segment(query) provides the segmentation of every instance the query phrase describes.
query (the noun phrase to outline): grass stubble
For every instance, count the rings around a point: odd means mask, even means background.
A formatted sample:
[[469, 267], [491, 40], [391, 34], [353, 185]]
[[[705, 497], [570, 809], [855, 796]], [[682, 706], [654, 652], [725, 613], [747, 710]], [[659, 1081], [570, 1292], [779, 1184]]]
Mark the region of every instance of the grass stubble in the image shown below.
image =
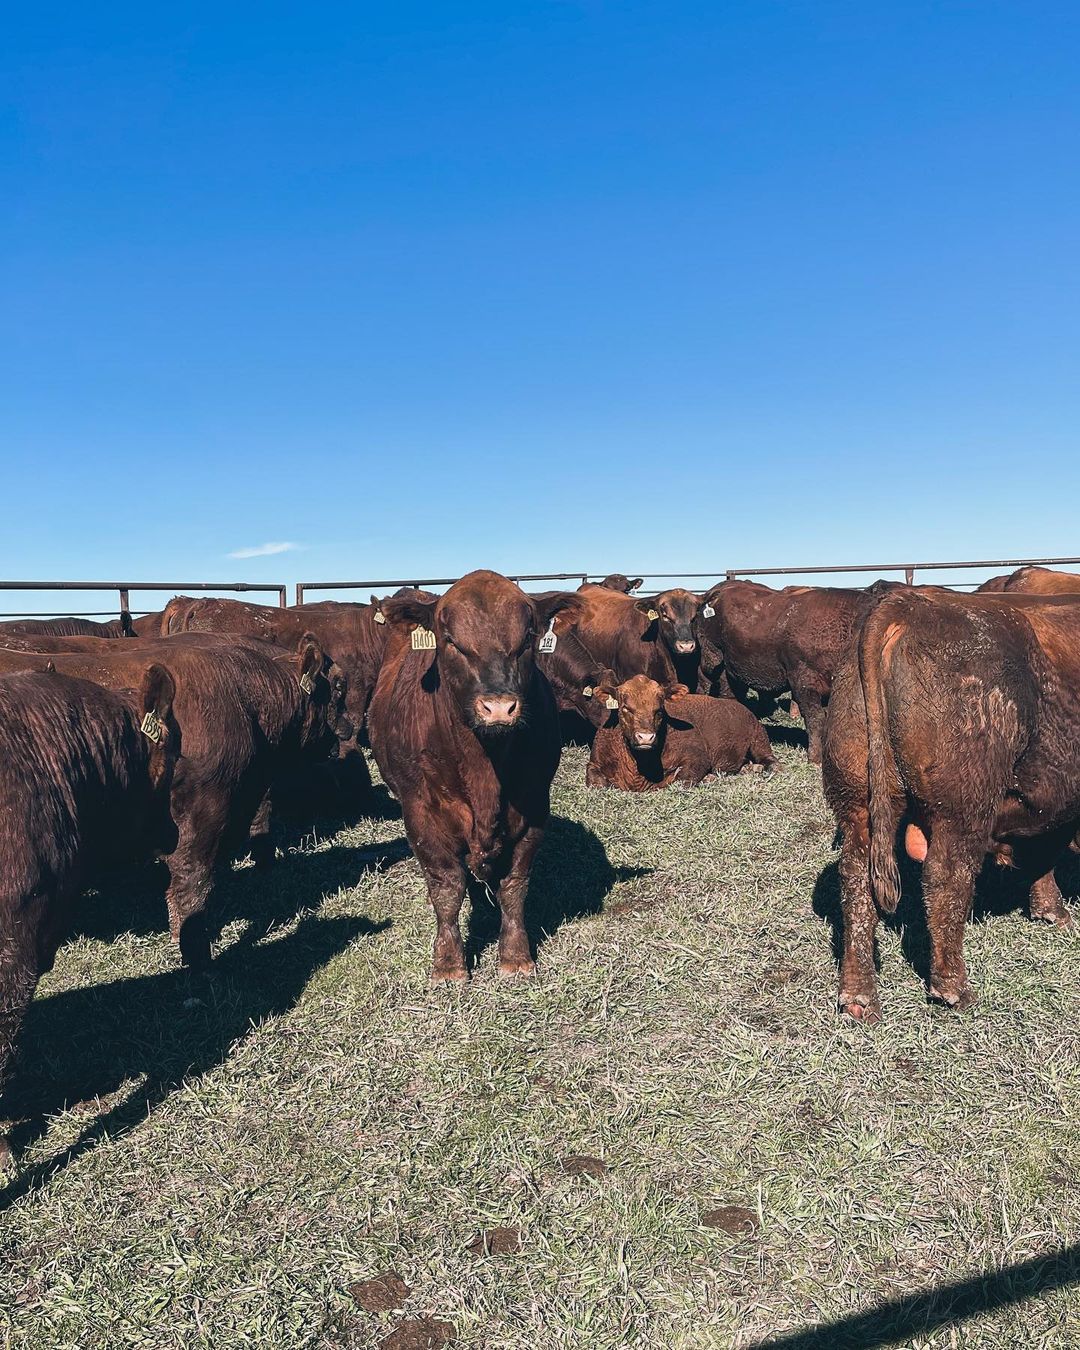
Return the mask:
[[504, 983], [494, 975], [493, 919], [481, 903], [471, 925], [478, 966], [467, 989], [427, 988], [432, 922], [419, 867], [403, 850], [394, 812], [290, 840], [271, 874], [239, 862], [221, 879], [213, 906], [220, 926], [215, 973], [198, 981], [178, 969], [164, 926], [159, 868], [85, 899], [82, 926], [42, 982], [28, 1025], [15, 1098], [20, 1171], [0, 1213], [0, 1345], [25, 1347], [414, 1347], [452, 1343], [466, 1347], [741, 1347], [885, 1305], [862, 1344], [969, 1348], [1080, 1346], [1080, 1292], [1070, 1284], [966, 1318], [918, 1330], [887, 1311], [891, 1301], [1056, 1252], [1080, 1237], [1079, 938], [1037, 925], [1001, 905], [969, 926], [966, 953], [982, 1001], [969, 1016], [930, 1007], [906, 952], [920, 951], [919, 905], [908, 901], [881, 939], [883, 1023], [872, 1029], [840, 1021], [835, 1009], [833, 823], [803, 750], [780, 748], [784, 772], [641, 796], [585, 790], [583, 750], [567, 749], [554, 790], [555, 819], [533, 875], [533, 916], [546, 929], [536, 981]]

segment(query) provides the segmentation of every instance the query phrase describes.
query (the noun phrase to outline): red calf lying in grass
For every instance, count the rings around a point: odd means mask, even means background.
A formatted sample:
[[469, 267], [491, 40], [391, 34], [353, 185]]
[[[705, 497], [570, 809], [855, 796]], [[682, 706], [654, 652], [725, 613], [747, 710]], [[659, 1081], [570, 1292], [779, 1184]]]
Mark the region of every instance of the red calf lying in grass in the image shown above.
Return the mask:
[[605, 701], [612, 714], [611, 723], [597, 731], [585, 777], [588, 787], [610, 786], [629, 791], [651, 791], [679, 782], [693, 785], [714, 778], [717, 774], [776, 767], [765, 727], [741, 704], [734, 700], [688, 694], [685, 684], [662, 685], [640, 674], [616, 686], [615, 678], [609, 671], [603, 682], [594, 689], [592, 697]]

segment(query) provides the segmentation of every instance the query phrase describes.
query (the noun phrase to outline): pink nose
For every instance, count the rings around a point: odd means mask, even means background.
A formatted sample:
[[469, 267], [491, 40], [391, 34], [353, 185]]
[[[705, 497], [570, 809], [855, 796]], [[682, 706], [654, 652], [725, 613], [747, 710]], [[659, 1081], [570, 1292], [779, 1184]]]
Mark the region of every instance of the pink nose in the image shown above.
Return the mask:
[[635, 735], [635, 742], [639, 745], [645, 747], [653, 745], [656, 739], [656, 732], [637, 732]]
[[692, 641], [681, 640], [676, 642], [676, 650], [681, 654], [687, 654], [695, 651], [696, 643]]
[[519, 718], [519, 700], [511, 697], [481, 697], [476, 700], [476, 715], [479, 722], [486, 725], [513, 725]]

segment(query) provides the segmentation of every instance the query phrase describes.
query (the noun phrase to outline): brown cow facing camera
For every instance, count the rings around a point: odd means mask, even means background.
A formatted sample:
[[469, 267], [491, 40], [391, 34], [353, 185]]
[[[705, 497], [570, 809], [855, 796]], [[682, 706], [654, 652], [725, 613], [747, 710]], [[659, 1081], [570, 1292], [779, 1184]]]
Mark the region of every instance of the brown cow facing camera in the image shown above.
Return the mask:
[[508, 579], [492, 571], [474, 571], [435, 600], [396, 598], [381, 602], [389, 633], [385, 656], [367, 718], [371, 745], [382, 775], [401, 803], [407, 837], [423, 870], [436, 920], [432, 982], [459, 981], [468, 978], [458, 919], [470, 874], [493, 889], [502, 912], [498, 944], [499, 972], [507, 976], [531, 974], [535, 968], [524, 919], [529, 871], [548, 819], [550, 786], [560, 759], [559, 725], [553, 694], [535, 659], [535, 642], [557, 612], [579, 604], [574, 592], [531, 598]]
[[682, 683], [661, 684], [642, 675], [618, 684], [610, 671], [593, 692], [593, 700], [610, 711], [610, 724], [597, 731], [586, 773], [588, 787], [613, 787], [626, 791], [652, 791], [677, 783], [695, 785], [724, 773], [732, 774], [759, 768], [774, 769], [775, 761], [765, 729], [749, 710], [735, 701], [690, 694]]
[[[172, 846], [168, 799], [178, 736], [172, 714], [174, 682], [162, 665], [144, 662], [135, 676], [137, 692], [111, 692], [90, 681], [66, 677], [51, 671], [0, 676], [0, 1091], [6, 1083], [21, 1024], [40, 976], [51, 968], [56, 952], [67, 931], [76, 897], [101, 865], [145, 857]], [[0, 1137], [0, 1157], [8, 1153], [6, 1142]]]

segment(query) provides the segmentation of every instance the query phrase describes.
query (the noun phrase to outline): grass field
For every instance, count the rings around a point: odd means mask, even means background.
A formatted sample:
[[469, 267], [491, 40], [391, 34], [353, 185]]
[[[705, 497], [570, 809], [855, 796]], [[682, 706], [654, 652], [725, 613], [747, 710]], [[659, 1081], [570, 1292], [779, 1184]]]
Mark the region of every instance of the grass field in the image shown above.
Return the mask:
[[426, 988], [433, 927], [418, 866], [403, 850], [400, 818], [384, 795], [380, 818], [293, 839], [272, 875], [237, 864], [215, 893], [219, 954], [213, 975], [197, 981], [179, 970], [164, 928], [163, 881], [156, 868], [86, 901], [83, 925], [42, 984], [26, 1029], [15, 1107], [19, 1170], [0, 1201], [0, 1345], [40, 1347], [418, 1347], [445, 1343], [496, 1350], [556, 1347], [971, 1347], [1080, 1346], [1080, 1258], [1080, 1205], [1080, 938], [1032, 924], [999, 885], [969, 930], [967, 956], [982, 1002], [967, 1016], [926, 1006], [918, 909], [910, 894], [881, 941], [884, 1024], [866, 1029], [835, 1015], [834, 926], [837, 890], [832, 821], [802, 750], [783, 747], [784, 773], [641, 797], [585, 791], [583, 750], [567, 750], [555, 789], [555, 819], [533, 877], [540, 978], [507, 985], [493, 975], [492, 916], [481, 907], [470, 929], [478, 969], [466, 990]]

